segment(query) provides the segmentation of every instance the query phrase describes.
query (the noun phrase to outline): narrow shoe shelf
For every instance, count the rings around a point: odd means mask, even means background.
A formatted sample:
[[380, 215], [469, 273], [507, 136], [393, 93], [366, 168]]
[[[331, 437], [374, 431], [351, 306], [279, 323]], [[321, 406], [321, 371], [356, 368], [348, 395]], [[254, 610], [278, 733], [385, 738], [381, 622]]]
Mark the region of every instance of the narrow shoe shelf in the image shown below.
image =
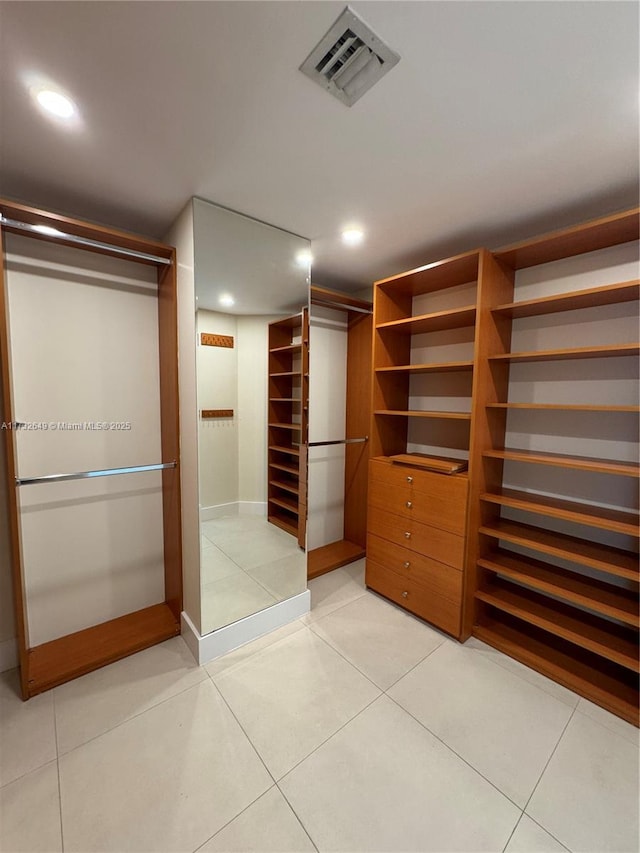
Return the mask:
[[267, 450], [298, 457], [300, 456], [300, 450], [293, 447], [289, 447], [281, 445], [270, 445]]
[[[269, 467], [277, 470], [285, 472], [297, 477], [299, 476], [299, 468], [279, 462], [273, 462], [273, 461], [269, 463]], [[269, 449], [275, 449], [274, 447]]]
[[503, 403], [497, 402], [485, 404], [488, 409], [503, 409], [514, 410], [518, 409], [529, 410], [572, 411], [598, 412], [607, 413], [640, 413], [640, 406], [630, 405], [603, 405], [581, 404], [563, 404], [531, 403]]
[[268, 500], [269, 504], [272, 504], [286, 510], [296, 516], [298, 515], [298, 502], [290, 499], [285, 496], [277, 497], [272, 496]]
[[505, 519], [501, 519], [484, 525], [479, 528], [479, 534], [532, 549], [544, 554], [575, 562], [621, 578], [637, 582], [640, 580], [638, 554], [565, 534], [546, 530], [530, 525]]
[[302, 428], [300, 423], [269, 423], [267, 427], [272, 428], [291, 430], [298, 431]]
[[487, 450], [482, 453], [484, 457], [535, 464], [539, 464], [557, 467], [639, 478], [640, 476], [640, 465], [634, 463], [586, 457], [573, 456], [551, 453], [510, 448], [502, 450]]
[[282, 353], [299, 351], [303, 345], [300, 343], [293, 343], [287, 345], [270, 348], [269, 353]]
[[624, 589], [521, 555], [498, 549], [485, 557], [478, 560], [478, 566], [486, 570], [497, 573], [541, 592], [552, 595], [568, 603], [582, 606], [603, 616], [612, 618], [636, 628], [640, 628], [639, 605], [637, 590]]
[[293, 523], [289, 518], [279, 515], [274, 512], [269, 512], [268, 517], [268, 521], [288, 533], [297, 537], [298, 529], [297, 523]]
[[298, 486], [294, 484], [276, 480], [269, 480], [269, 484], [280, 489], [291, 493], [299, 496], [299, 490]]
[[490, 610], [482, 614], [474, 629], [474, 636], [491, 646], [594, 702], [636, 726], [638, 718], [638, 695], [637, 676], [629, 670], [613, 665], [608, 661], [558, 637], [551, 636], [546, 632], [499, 611]]
[[480, 500], [564, 520], [596, 527], [602, 529], [637, 537], [640, 535], [637, 513], [617, 510], [569, 501], [512, 489], [503, 488], [495, 493], [483, 493]]
[[477, 590], [476, 598], [481, 601], [536, 626], [635, 672], [640, 672], [640, 664], [638, 658], [637, 632], [547, 597], [515, 584], [496, 579]]

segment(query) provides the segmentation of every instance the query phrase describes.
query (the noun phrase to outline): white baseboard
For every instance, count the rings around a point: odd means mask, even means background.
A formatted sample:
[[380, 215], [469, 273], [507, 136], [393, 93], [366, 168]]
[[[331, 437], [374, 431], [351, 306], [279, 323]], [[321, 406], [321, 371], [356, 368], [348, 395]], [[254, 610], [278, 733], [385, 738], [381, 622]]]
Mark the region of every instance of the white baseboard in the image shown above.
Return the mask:
[[216, 519], [225, 516], [247, 515], [256, 516], [266, 516], [267, 510], [267, 502], [238, 501], [204, 507], [200, 507], [200, 522]]
[[301, 617], [310, 611], [310, 591], [306, 591], [203, 636], [200, 635], [186, 613], [181, 613], [182, 636], [197, 662], [201, 665], [213, 660]]
[[0, 673], [18, 667], [18, 659], [17, 642], [15, 638], [11, 638], [0, 642]]

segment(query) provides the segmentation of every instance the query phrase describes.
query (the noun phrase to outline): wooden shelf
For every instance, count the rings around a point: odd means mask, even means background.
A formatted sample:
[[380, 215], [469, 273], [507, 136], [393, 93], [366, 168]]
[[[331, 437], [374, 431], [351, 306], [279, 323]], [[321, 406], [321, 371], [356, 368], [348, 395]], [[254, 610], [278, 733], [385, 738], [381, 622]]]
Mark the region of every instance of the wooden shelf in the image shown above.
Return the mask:
[[269, 373], [269, 377], [273, 378], [282, 377], [288, 377], [301, 376], [301, 371], [285, 371], [283, 372], [273, 372]]
[[268, 522], [273, 524], [288, 533], [296, 537], [298, 533], [298, 525], [287, 518], [277, 515], [274, 513], [268, 513]]
[[383, 323], [375, 325], [378, 331], [386, 331], [409, 335], [460, 328], [475, 325], [476, 309], [475, 304], [469, 306], [431, 313]]
[[483, 613], [473, 632], [474, 636], [493, 647], [637, 726], [638, 722], [638, 689], [636, 676], [627, 670], [613, 665], [599, 657], [559, 638], [551, 636], [543, 631], [499, 612]]
[[270, 397], [268, 402], [274, 402], [278, 403], [281, 402], [285, 402], [300, 403], [302, 399], [291, 397]]
[[441, 419], [452, 419], [470, 421], [471, 417], [471, 413], [437, 411], [397, 410], [376, 410], [373, 415], [408, 417], [432, 418]]
[[639, 605], [637, 590], [627, 590], [556, 567], [537, 560], [500, 549], [497, 549], [486, 557], [478, 560], [478, 565], [482, 568], [496, 573], [541, 592], [554, 596], [568, 603], [584, 607], [605, 617], [611, 618], [636, 628], [640, 628]]
[[292, 352], [297, 351], [301, 349], [302, 345], [301, 343], [295, 343], [287, 345], [270, 348], [269, 351], [271, 353], [281, 353]]
[[307, 578], [311, 579], [350, 563], [365, 556], [365, 550], [362, 546], [347, 540], [343, 539], [309, 551], [307, 559]]
[[529, 300], [504, 304], [493, 308], [491, 312], [515, 318], [544, 315], [546, 314], [640, 300], [640, 280], [636, 279], [629, 281]]
[[547, 234], [534, 239], [520, 242], [497, 250], [494, 254], [500, 261], [513, 269], [520, 269], [562, 259], [639, 239], [639, 219], [640, 209], [635, 209], [614, 214]]
[[293, 484], [275, 480], [269, 480], [269, 485], [273, 486], [277, 488], [291, 493], [299, 496], [299, 488]]
[[474, 364], [473, 360], [465, 361], [403, 365], [398, 365], [375, 368], [375, 372], [380, 374], [391, 373], [407, 373], [411, 374], [416, 373], [445, 372], [472, 372]]
[[617, 345], [563, 349], [558, 349], [543, 351], [514, 352], [489, 356], [490, 361], [526, 362], [562, 360], [592, 358], [631, 356], [640, 353], [640, 345], [633, 343]]
[[269, 497], [267, 502], [271, 505], [274, 505], [283, 509], [297, 516], [298, 514], [298, 502], [290, 500], [284, 496], [280, 497]]
[[269, 468], [277, 469], [277, 470], [285, 472], [295, 476], [299, 476], [299, 470], [297, 466], [296, 467], [279, 462], [275, 462], [271, 461], [269, 464]]
[[505, 519], [501, 519], [479, 527], [479, 534], [488, 536], [535, 550], [539, 552], [578, 563], [618, 577], [637, 582], [640, 580], [640, 573], [637, 554], [561, 533], [557, 533], [526, 524]]
[[28, 652], [28, 670], [27, 675], [28, 695], [32, 696], [137, 652], [150, 646], [180, 634], [180, 623], [167, 604], [157, 604], [132, 613], [68, 635], [32, 648]]
[[589, 505], [512, 489], [503, 488], [497, 493], [485, 493], [480, 496], [480, 500], [525, 511], [596, 527], [602, 529], [637, 537], [640, 535], [638, 527], [638, 514]]
[[298, 457], [300, 456], [300, 450], [296, 448], [292, 447], [288, 447], [280, 445], [269, 445], [267, 450]]
[[478, 275], [479, 253], [477, 250], [432, 263], [379, 281], [375, 284], [381, 286], [393, 285], [393, 292], [409, 294], [413, 296], [438, 291], [476, 280]]
[[270, 428], [284, 429], [288, 430], [299, 431], [303, 426], [299, 423], [278, 423], [272, 422], [268, 424], [269, 429]]
[[476, 591], [477, 599], [527, 622], [634, 672], [640, 672], [638, 653], [637, 633], [627, 628], [623, 628], [585, 611], [581, 611], [514, 584], [497, 579]]
[[600, 473], [627, 476], [636, 478], [640, 477], [640, 465], [634, 463], [574, 456], [518, 449], [511, 449], [507, 448], [503, 450], [488, 450], [483, 452], [484, 457], [527, 463], [536, 464]]
[[640, 413], [640, 407], [633, 405], [602, 405], [580, 404], [556, 404], [534, 403], [496, 403], [485, 404], [488, 409], [527, 410], [570, 411], [579, 411], [601, 413]]

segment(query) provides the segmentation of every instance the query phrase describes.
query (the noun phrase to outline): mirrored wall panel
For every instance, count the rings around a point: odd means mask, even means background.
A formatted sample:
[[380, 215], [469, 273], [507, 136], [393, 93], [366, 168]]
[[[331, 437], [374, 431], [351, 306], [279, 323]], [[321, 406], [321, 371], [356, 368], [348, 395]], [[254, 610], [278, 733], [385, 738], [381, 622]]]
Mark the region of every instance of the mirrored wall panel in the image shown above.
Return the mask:
[[201, 547], [201, 633], [205, 635], [306, 590], [307, 573], [305, 552], [306, 486], [305, 424], [308, 371], [306, 359], [306, 333], [310, 253], [308, 240], [196, 198], [194, 202], [194, 261], [197, 314], [197, 348], [199, 448], [199, 487]]

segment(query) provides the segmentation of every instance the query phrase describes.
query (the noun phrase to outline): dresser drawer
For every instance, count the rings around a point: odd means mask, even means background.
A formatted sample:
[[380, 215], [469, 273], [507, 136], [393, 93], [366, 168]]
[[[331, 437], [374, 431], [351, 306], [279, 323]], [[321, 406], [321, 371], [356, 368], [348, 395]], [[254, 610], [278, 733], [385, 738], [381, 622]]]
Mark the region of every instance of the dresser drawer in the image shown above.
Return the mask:
[[412, 518], [404, 518], [371, 505], [369, 508], [367, 522], [368, 532], [391, 542], [409, 549], [461, 570], [464, 564], [465, 539], [461, 536], [416, 521]]
[[[439, 484], [438, 489], [428, 493], [403, 484], [399, 485], [373, 478], [369, 484], [369, 505], [402, 517], [443, 529], [460, 536], [464, 536], [466, 524], [466, 481], [462, 495], [458, 488], [446, 489]], [[444, 475], [435, 475], [449, 482], [449, 478]]]
[[430, 583], [437, 588], [438, 593], [455, 601], [460, 599], [462, 583], [462, 573], [458, 570], [425, 556], [421, 555], [373, 535], [369, 534], [367, 538], [367, 555], [376, 563], [390, 569], [399, 575], [423, 584]]
[[365, 580], [367, 586], [399, 605], [452, 635], [458, 637], [460, 632], [461, 612], [461, 590], [462, 574], [442, 565], [444, 572], [457, 576], [461, 588], [456, 601], [439, 593], [439, 584], [435, 578], [430, 578], [428, 584], [405, 578], [378, 564], [367, 555]]

